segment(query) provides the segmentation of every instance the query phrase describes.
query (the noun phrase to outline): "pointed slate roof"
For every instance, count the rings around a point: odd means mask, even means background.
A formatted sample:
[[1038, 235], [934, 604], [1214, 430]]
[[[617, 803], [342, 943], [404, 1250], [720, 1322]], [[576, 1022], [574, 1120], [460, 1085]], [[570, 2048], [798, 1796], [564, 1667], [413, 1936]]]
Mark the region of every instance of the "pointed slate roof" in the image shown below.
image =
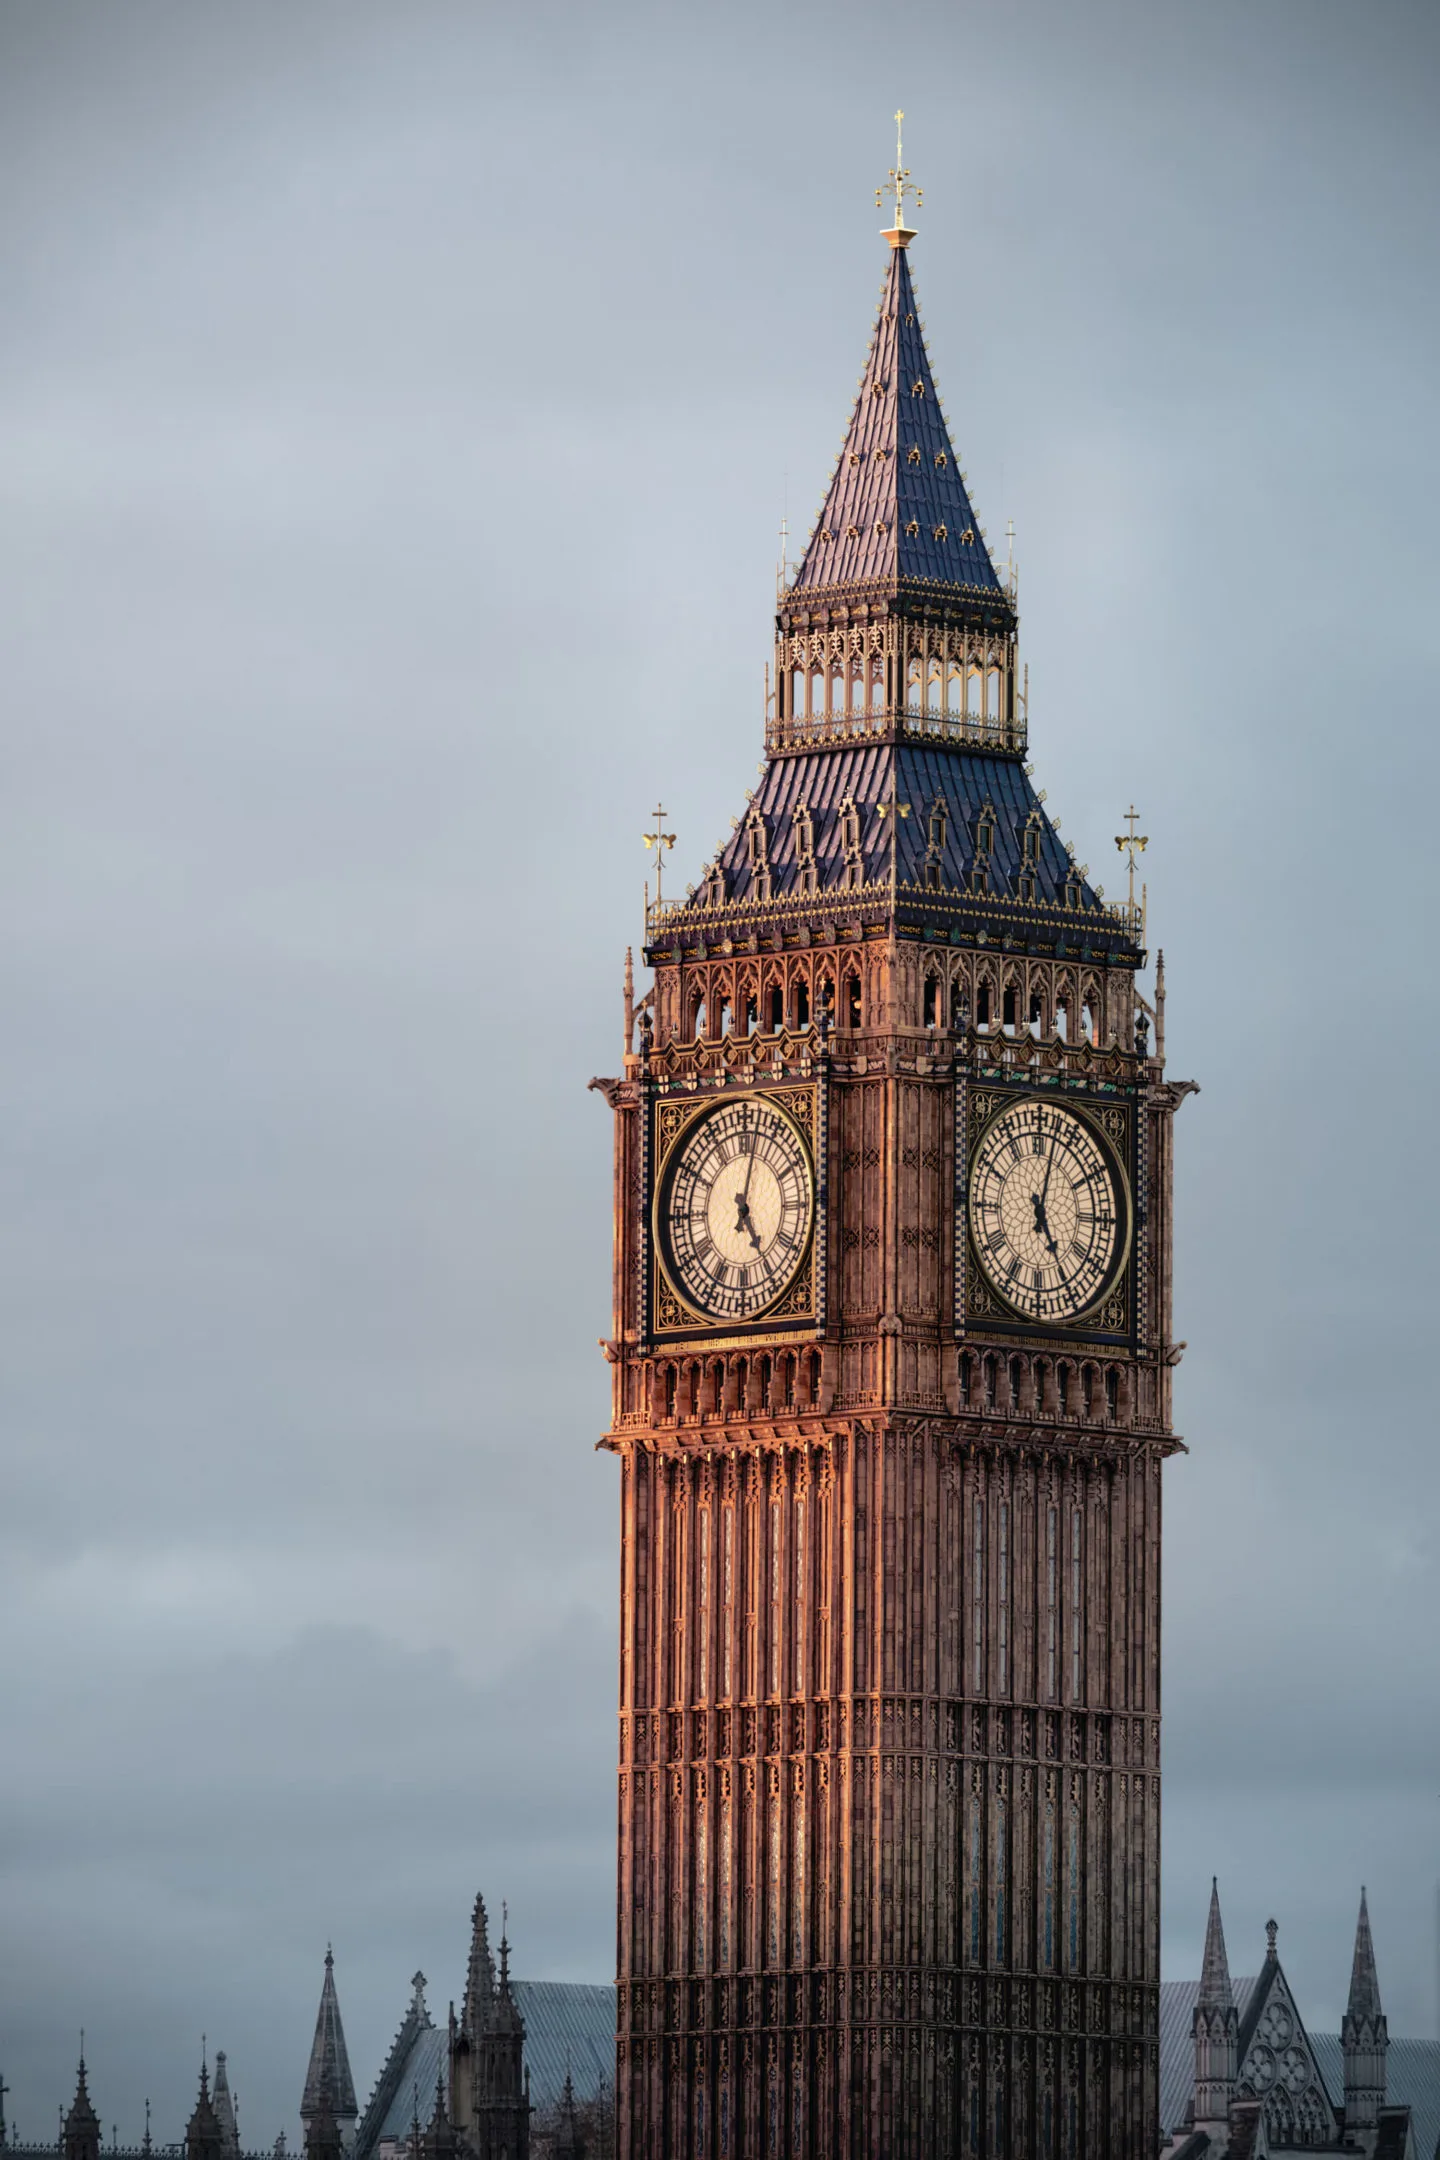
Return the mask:
[[865, 368], [842, 450], [791, 592], [797, 596], [819, 588], [877, 586], [887, 589], [945, 586], [1010, 606], [976, 520], [935, 385], [904, 247], [893, 249]]
[[217, 2052], [213, 2097], [213, 2105], [220, 2127], [224, 2152], [233, 2159], [239, 2152], [238, 2125], [233, 2097], [229, 2086], [226, 2053], [221, 2049]]
[[1382, 2012], [1365, 1889], [1362, 1885], [1361, 1898], [1354, 1947], [1349, 1995], [1346, 2014], [1348, 2019], [1377, 2019]]
[[1218, 1897], [1218, 1880], [1212, 1877], [1212, 1894], [1207, 1925], [1198, 2002], [1198, 2007], [1230, 2009], [1234, 2005]]
[[334, 1978], [334, 1963], [332, 1951], [327, 1946], [324, 1977], [300, 2113], [303, 2122], [318, 2114], [327, 2081], [329, 2104], [338, 2121], [353, 2120], [359, 2115]]

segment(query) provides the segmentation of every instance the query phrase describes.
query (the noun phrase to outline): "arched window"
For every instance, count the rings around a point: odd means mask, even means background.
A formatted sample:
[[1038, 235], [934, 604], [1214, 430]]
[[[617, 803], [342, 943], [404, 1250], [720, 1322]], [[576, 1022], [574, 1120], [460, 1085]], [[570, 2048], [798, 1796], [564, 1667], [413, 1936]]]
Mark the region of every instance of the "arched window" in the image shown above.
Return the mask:
[[1085, 1418], [1090, 1419], [1095, 1415], [1095, 1371], [1093, 1366], [1087, 1364], [1082, 1368], [1081, 1381], [1082, 1411]]
[[851, 1030], [858, 1030], [862, 1024], [862, 1005], [861, 982], [858, 974], [853, 973], [847, 978], [846, 993], [847, 1025]]
[[974, 1357], [968, 1350], [961, 1353], [959, 1363], [960, 1396], [962, 1404], [968, 1406], [972, 1403], [974, 1386]]
[[921, 708], [923, 683], [923, 664], [918, 655], [910, 658], [907, 663], [906, 676], [906, 708], [912, 713], [918, 713]]
[[759, 1368], [760, 1407], [767, 1410], [772, 1407], [773, 1364], [771, 1357], [767, 1355], [761, 1358]]
[[1057, 1367], [1056, 1371], [1058, 1412], [1063, 1418], [1071, 1413], [1071, 1367], [1062, 1361]]
[[1003, 684], [1000, 669], [992, 667], [988, 674], [987, 719], [993, 727], [998, 728], [1002, 716]]
[[673, 1364], [667, 1364], [664, 1373], [664, 1387], [665, 1417], [670, 1420], [675, 1420], [677, 1404], [677, 1370]]
[[807, 1030], [810, 1024], [810, 997], [808, 984], [802, 979], [797, 982], [795, 989], [795, 1023], [797, 1031]]
[[706, 1002], [703, 993], [697, 992], [692, 996], [690, 1037], [698, 1041], [704, 1033], [705, 1026]]
[[823, 714], [825, 707], [825, 675], [822, 666], [817, 663], [812, 666], [809, 678], [810, 714], [817, 717]]
[[968, 1014], [965, 991], [961, 981], [957, 978], [951, 983], [949, 1010], [950, 1026], [952, 1030], [959, 1032], [967, 1025]]
[[1105, 1393], [1107, 1413], [1112, 1422], [1117, 1416], [1119, 1380], [1118, 1370], [1113, 1364], [1106, 1368], [1105, 1383]]
[[820, 1399], [821, 1363], [818, 1353], [812, 1352], [809, 1361], [809, 1379], [808, 1394], [810, 1407], [818, 1407]]
[[871, 656], [870, 669], [870, 703], [872, 712], [882, 712], [885, 704], [885, 669], [883, 654], [876, 654]]
[[768, 1031], [773, 1034], [781, 1031], [784, 1024], [784, 1002], [783, 991], [778, 985], [771, 989], [769, 996], [769, 1024]]
[[794, 1409], [796, 1402], [796, 1377], [797, 1361], [794, 1354], [787, 1354], [783, 1361], [782, 1370], [783, 1408]]
[[1016, 987], [1013, 981], [1006, 985], [1003, 993], [1002, 1024], [1005, 1033], [1014, 1035], [1017, 1021], [1017, 1008], [1018, 1000]]
[[977, 987], [976, 1010], [977, 1028], [988, 1029], [991, 1023], [991, 1003], [992, 987], [988, 977], [982, 977]]
[[1010, 1403], [1012, 1408], [1018, 1408], [1020, 1401], [1023, 1374], [1022, 1363], [1018, 1356], [1013, 1356], [1009, 1363]]
[[722, 995], [717, 1005], [715, 1035], [721, 1038], [731, 1030], [732, 1011], [729, 997]]
[[758, 1029], [758, 1002], [756, 996], [752, 993], [746, 996], [744, 1016], [744, 1033], [748, 1035], [752, 1034]]
[[997, 1360], [992, 1354], [984, 1359], [983, 1365], [985, 1402], [987, 1407], [993, 1409], [997, 1406], [998, 1385]]
[[939, 1023], [941, 985], [938, 976], [933, 973], [927, 976], [924, 986], [923, 1023], [927, 1028], [935, 1028]]

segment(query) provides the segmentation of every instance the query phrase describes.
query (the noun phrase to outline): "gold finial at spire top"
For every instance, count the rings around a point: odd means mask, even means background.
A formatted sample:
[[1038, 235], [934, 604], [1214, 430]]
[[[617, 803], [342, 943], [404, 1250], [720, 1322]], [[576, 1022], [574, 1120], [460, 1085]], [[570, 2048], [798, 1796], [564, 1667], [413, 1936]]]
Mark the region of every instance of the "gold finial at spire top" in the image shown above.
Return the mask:
[[887, 195], [893, 196], [895, 216], [893, 226], [881, 232], [893, 249], [904, 249], [915, 236], [915, 229], [906, 225], [904, 213], [906, 196], [912, 197], [917, 210], [922, 206], [923, 192], [911, 182], [909, 171], [903, 164], [903, 139], [902, 130], [904, 113], [902, 109], [896, 111], [897, 141], [896, 166], [890, 170], [887, 183], [876, 191], [876, 208], [881, 208]]

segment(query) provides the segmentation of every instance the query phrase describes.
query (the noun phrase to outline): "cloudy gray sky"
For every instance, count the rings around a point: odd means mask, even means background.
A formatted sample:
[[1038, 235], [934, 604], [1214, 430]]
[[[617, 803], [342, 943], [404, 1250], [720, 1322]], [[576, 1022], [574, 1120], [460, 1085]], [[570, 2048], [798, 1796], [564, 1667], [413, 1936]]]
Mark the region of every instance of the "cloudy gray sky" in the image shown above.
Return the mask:
[[293, 2129], [325, 1943], [331, 1937], [358, 2083], [368, 2089], [421, 1963], [439, 2005], [460, 1986], [470, 1898], [509, 1896], [518, 1967], [532, 1977], [610, 1974], [616, 1473], [592, 1446], [606, 1419], [609, 1119], [585, 1079], [617, 1064], [621, 955], [638, 927], [644, 815], [663, 794], [692, 876], [754, 780], [779, 517], [807, 527], [840, 436], [884, 264], [872, 203], [899, 102], [925, 206], [914, 262], [939, 378], [990, 535], [1016, 519], [1037, 773], [1082, 855], [1102, 867], [1131, 796], [1144, 813], [1153, 935], [1168, 952], [1172, 1069], [1204, 1083], [1179, 1125], [1179, 1420], [1192, 1450], [1168, 1471], [1165, 1971], [1195, 1970], [1210, 1873], [1220, 1873], [1235, 1967], [1254, 1970], [1269, 1913], [1307, 2015], [1337, 2024], [1359, 1883], [1367, 1880], [1392, 2031], [1436, 2030], [1433, 1882], [1440, 1871], [1440, 1476], [1434, 1406], [1436, 601], [1440, 19], [1428, 4], [1151, 4], [642, 6], [6, 0], [0, 8], [0, 689], [3, 699], [0, 1135], [0, 2063], [22, 2135], [52, 2133], [83, 2022], [104, 2122], [179, 2134], [204, 2032], [228, 2050], [247, 2143]]

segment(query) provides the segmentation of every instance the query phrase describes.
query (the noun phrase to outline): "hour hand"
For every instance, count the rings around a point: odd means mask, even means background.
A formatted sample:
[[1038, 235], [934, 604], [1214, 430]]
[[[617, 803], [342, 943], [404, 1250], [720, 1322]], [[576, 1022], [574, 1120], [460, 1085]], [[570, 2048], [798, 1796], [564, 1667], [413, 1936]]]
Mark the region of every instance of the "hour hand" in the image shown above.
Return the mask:
[[737, 1214], [737, 1230], [744, 1230], [758, 1253], [763, 1249], [753, 1224], [747, 1202], [743, 1194], [736, 1195]]

